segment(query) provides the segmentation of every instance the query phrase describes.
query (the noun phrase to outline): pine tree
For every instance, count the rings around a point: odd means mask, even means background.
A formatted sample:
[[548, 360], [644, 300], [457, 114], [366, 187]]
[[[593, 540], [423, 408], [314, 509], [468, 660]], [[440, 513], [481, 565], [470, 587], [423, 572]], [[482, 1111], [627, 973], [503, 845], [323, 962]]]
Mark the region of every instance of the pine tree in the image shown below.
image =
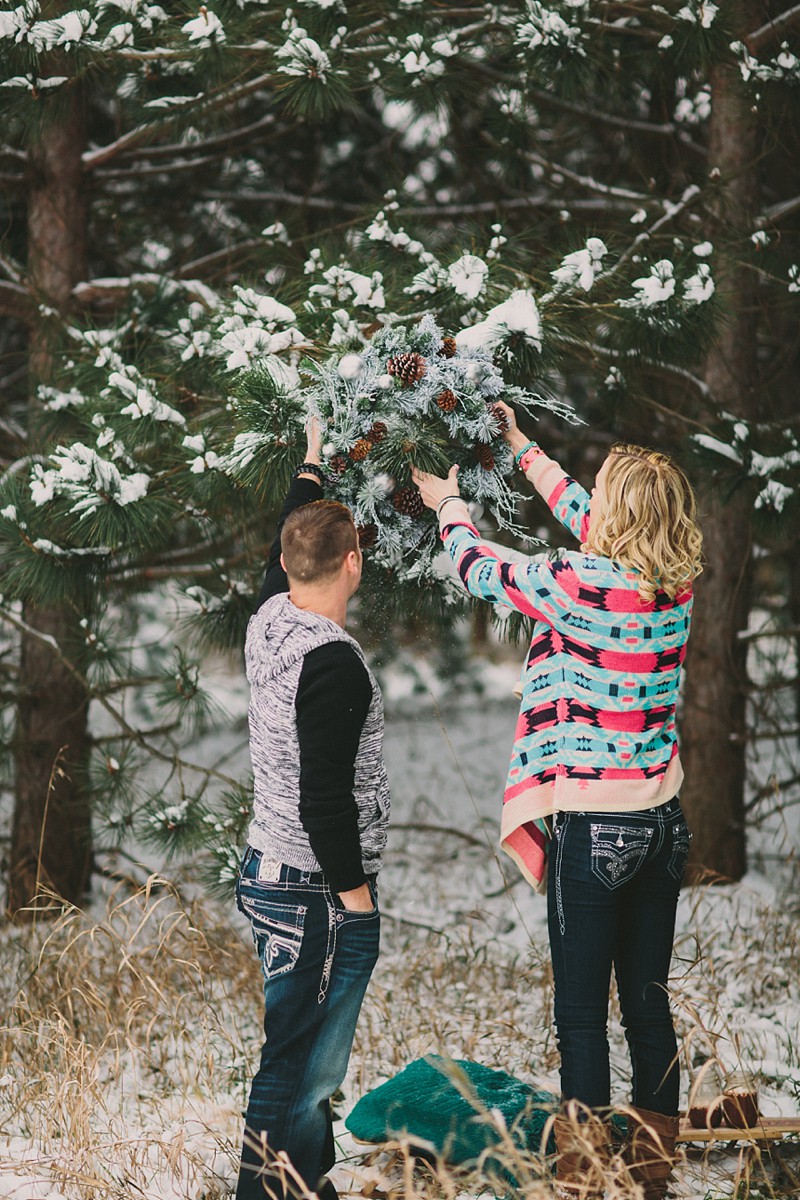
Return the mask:
[[[348, 353], [369, 357], [371, 340], [396, 334], [398, 354], [411, 353], [421, 317], [434, 316], [441, 334], [458, 335], [461, 356], [487, 357], [508, 388], [541, 397], [536, 426], [576, 473], [613, 437], [654, 441], [686, 457], [695, 445], [697, 478], [711, 480], [710, 454], [724, 470], [744, 426], [750, 448], [775, 438], [792, 412], [782, 393], [797, 358], [781, 344], [798, 311], [797, 167], [785, 148], [796, 144], [797, 10], [777, 4], [719, 6], [701, 0], [646, 6], [599, 1], [424, 7], [360, 1], [283, 7], [231, 0], [175, 15], [154, 4], [91, 0], [81, 9], [32, 0], [0, 10], [0, 50], [8, 109], [0, 311], [11, 319], [1, 335], [11, 394], [2, 431], [3, 617], [17, 657], [16, 802], [9, 908], [20, 909], [41, 882], [78, 901], [90, 866], [89, 797], [102, 842], [133, 829], [174, 851], [212, 832], [223, 878], [247, 807], [236, 782], [182, 769], [181, 726], [204, 719], [197, 665], [176, 637], [143, 666], [132, 651], [137, 607], [155, 585], [180, 586], [207, 641], [240, 644], [274, 506], [302, 449], [302, 419], [310, 398]], [[752, 516], [795, 513], [799, 466], [790, 446], [769, 465], [742, 453], [731, 495], [708, 491], [707, 571], [699, 589], [684, 745], [699, 863], [733, 878], [743, 870], [743, 755], [729, 752], [744, 736], [739, 632], [747, 621]], [[339, 487], [378, 461], [404, 487], [406, 463], [443, 464], [448, 452], [469, 452], [477, 483], [507, 478], [503, 459], [486, 469], [497, 428], [464, 444], [454, 374], [434, 397], [408, 363], [398, 366], [399, 395], [424, 400], [425, 413], [407, 412], [407, 437], [386, 420], [388, 437], [373, 444], [366, 419], [353, 441], [334, 446]], [[174, 764], [174, 796], [146, 795], [137, 783], [137, 767], [148, 753]], [[92, 744], [86, 732], [87, 700], [103, 708], [115, 734]], [[552, 402], [566, 391], [591, 426], [579, 436]], [[416, 591], [439, 621], [449, 616], [436, 579]], [[119, 698], [142, 690], [152, 719], [131, 722]], [[390, 612], [395, 578], [373, 571], [376, 602]], [[220, 813], [208, 801], [212, 780], [228, 789]]]

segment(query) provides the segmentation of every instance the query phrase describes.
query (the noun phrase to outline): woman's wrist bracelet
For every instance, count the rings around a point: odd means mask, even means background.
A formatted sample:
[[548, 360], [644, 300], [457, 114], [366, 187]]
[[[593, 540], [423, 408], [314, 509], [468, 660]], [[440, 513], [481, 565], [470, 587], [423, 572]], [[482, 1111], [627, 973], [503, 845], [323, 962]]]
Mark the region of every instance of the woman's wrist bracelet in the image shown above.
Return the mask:
[[522, 458], [529, 450], [539, 450], [538, 444], [534, 441], [529, 441], [514, 455], [516, 465], [519, 466]]
[[310, 474], [316, 476], [320, 483], [324, 483], [324, 473], [321, 467], [316, 463], [303, 462], [295, 469], [294, 476], [295, 478], [302, 474]]
[[457, 494], [450, 494], [452, 495], [445, 496], [438, 504], [436, 508], [436, 516], [439, 520], [440, 513], [445, 504], [454, 500], [462, 500], [463, 498]]

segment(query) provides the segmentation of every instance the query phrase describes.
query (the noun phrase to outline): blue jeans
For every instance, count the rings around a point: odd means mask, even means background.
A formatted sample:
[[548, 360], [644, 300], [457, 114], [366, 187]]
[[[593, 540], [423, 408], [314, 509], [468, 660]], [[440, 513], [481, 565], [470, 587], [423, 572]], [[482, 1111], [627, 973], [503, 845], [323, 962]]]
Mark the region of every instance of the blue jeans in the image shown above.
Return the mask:
[[356, 913], [345, 910], [320, 873], [305, 872], [283, 865], [263, 863], [261, 853], [249, 846], [245, 852], [236, 886], [237, 907], [249, 918], [264, 977], [265, 1040], [248, 1102], [242, 1160], [236, 1194], [237, 1200], [264, 1200], [265, 1196], [282, 1197], [298, 1185], [283, 1187], [277, 1171], [265, 1169], [265, 1145], [272, 1163], [277, 1151], [284, 1151], [308, 1188], [315, 1191], [321, 1177], [334, 1164], [334, 1152], [329, 1099], [345, 1077], [359, 1012], [378, 955], [380, 926], [375, 884], [371, 884], [375, 906], [372, 912]]
[[610, 1106], [610, 1079], [607, 1025], [611, 967], [615, 971], [622, 1017], [632, 1062], [632, 1101], [635, 1106], [673, 1117], [678, 1111], [679, 1073], [676, 1042], [667, 989], [678, 895], [689, 852], [690, 836], [677, 797], [664, 805], [639, 812], [611, 813], [560, 812], [556, 815], [548, 867], [548, 920], [554, 979], [554, 1013], [561, 1060], [561, 1088], [564, 1099], [575, 1099], [592, 1109]]

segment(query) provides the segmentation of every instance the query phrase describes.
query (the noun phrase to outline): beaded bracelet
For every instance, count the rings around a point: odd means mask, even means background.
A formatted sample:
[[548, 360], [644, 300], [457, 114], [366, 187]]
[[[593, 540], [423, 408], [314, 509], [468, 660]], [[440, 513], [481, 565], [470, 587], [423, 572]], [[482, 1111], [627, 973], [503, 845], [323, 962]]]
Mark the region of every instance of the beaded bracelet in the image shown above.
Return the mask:
[[320, 483], [324, 483], [324, 473], [322, 469], [319, 465], [312, 463], [304, 462], [295, 469], [294, 476], [296, 478], [302, 474], [311, 474], [317, 477]]
[[438, 504], [436, 510], [437, 521], [439, 519], [441, 510], [446, 503], [453, 500], [460, 500], [464, 499], [459, 495], [453, 494], [444, 497]]
[[540, 448], [535, 441], [528, 441], [515, 455], [515, 462], [518, 467], [520, 465], [522, 457], [531, 450], [535, 450], [541, 452]]

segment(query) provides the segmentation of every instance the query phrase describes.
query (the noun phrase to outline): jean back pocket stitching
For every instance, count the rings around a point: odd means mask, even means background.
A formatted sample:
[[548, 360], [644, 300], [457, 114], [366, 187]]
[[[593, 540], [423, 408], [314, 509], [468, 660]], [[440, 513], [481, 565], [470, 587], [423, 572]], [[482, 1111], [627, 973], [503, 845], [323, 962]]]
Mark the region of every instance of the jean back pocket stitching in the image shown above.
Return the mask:
[[[646, 857], [651, 844], [654, 828], [650, 826], [639, 826], [635, 827], [596, 823], [592, 823], [590, 827], [591, 845], [591, 867], [594, 875], [612, 889], [636, 873]], [[608, 839], [601, 838], [602, 834], [610, 835]], [[616, 840], [608, 840], [616, 834]]]
[[[679, 826], [673, 829], [672, 844], [672, 852], [668, 864], [668, 871], [674, 879], [681, 880], [685, 872], [691, 847], [692, 833], [687, 829]], [[676, 869], [680, 863], [680, 870]]]

